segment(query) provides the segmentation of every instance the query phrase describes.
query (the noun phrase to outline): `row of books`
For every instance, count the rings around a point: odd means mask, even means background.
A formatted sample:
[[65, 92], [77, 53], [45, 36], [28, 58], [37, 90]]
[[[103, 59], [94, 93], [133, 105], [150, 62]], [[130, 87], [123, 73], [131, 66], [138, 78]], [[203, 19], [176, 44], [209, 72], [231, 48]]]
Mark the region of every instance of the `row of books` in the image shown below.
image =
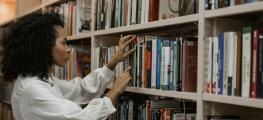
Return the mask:
[[173, 18], [179, 16], [196, 13], [197, 12], [198, 4], [198, 0], [143, 0], [98, 0], [96, 1], [95, 24], [95, 29], [100, 30], [100, 29], [111, 28], [115, 27], [126, 26], [134, 24], [138, 24], [165, 19], [169, 18]]
[[196, 120], [196, 102], [192, 101], [188, 101], [172, 99], [152, 99], [154, 100], [149, 99], [141, 100], [143, 99], [138, 100], [126, 97], [121, 96], [118, 102], [117, 108], [117, 112], [112, 115], [109, 119], [110, 120]]
[[13, 116], [12, 111], [11, 105], [3, 103], [0, 102], [0, 120], [15, 120]]
[[[179, 91], [192, 92], [196, 92], [197, 82], [197, 38], [193, 37], [170, 37], [148, 36], [137, 36], [136, 41], [133, 45], [129, 46], [131, 50], [131, 48], [135, 48], [136, 50], [134, 54], [128, 59], [118, 65], [115, 70], [118, 74], [124, 70], [130, 65], [132, 68], [131, 74], [133, 78], [133, 80], [130, 85], [134, 87], [153, 88], [167, 90]], [[97, 59], [96, 67], [100, 67], [107, 63], [113, 53], [116, 51], [117, 47], [98, 47], [96, 49]]]
[[205, 9], [208, 10], [219, 9], [217, 8], [231, 7], [236, 5], [245, 4], [256, 2], [261, 1], [263, 0], [205, 0]]
[[73, 79], [75, 77], [83, 77], [88, 74], [90, 73], [91, 69], [91, 55], [90, 51], [80, 47], [74, 46], [69, 46], [71, 47], [71, 51], [69, 57], [68, 63], [63, 68], [56, 66], [54, 71], [54, 75], [62, 79], [69, 80]]
[[77, 35], [84, 32], [88, 32], [91, 31], [91, 0], [78, 0], [74, 1], [70, 1], [66, 3], [62, 4], [61, 4], [58, 6], [51, 6], [47, 8], [48, 13], [49, 12], [52, 12], [59, 13], [61, 16], [64, 22], [64, 27], [67, 34], [68, 35]]
[[262, 58], [263, 54], [263, 31], [258, 29], [254, 29], [250, 26], [248, 26], [243, 28], [241, 32], [236, 32], [232, 31], [228, 32], [220, 32], [217, 37], [207, 37], [205, 44], [205, 70], [206, 90], [208, 93], [221, 95], [238, 96], [256, 98], [263, 98], [263, 76], [262, 78], [263, 70], [263, 65], [262, 67], [263, 60]]

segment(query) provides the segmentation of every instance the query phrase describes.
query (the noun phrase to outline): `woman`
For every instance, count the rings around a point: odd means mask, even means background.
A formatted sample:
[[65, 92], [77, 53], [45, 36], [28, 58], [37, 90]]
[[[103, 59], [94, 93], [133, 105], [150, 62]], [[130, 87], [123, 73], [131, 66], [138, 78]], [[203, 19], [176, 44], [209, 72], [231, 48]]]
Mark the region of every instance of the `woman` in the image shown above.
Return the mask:
[[[98, 120], [105, 119], [116, 110], [113, 105], [116, 101], [117, 97], [121, 94], [128, 84], [131, 78], [129, 73], [129, 69], [122, 73], [114, 82], [112, 89], [102, 98], [98, 98], [104, 91], [107, 85], [112, 82], [114, 78], [114, 74], [112, 71], [118, 63], [125, 59], [134, 52], [134, 48], [126, 53], [124, 51], [125, 47], [130, 43], [135, 36], [126, 36], [121, 38], [119, 42], [119, 48], [108, 63], [102, 68], [98, 68], [81, 80], [77, 79], [74, 79], [69, 82], [59, 79], [51, 75], [53, 66], [56, 65], [63, 67], [68, 60], [70, 49], [66, 43], [66, 36], [63, 28], [63, 24], [58, 14], [44, 13], [46, 14], [34, 14], [17, 21], [10, 33], [4, 42], [4, 53], [2, 63], [2, 70], [5, 80], [15, 80], [11, 101], [12, 103], [13, 113], [16, 120]], [[86, 108], [82, 109], [78, 104], [85, 104], [89, 103]]]

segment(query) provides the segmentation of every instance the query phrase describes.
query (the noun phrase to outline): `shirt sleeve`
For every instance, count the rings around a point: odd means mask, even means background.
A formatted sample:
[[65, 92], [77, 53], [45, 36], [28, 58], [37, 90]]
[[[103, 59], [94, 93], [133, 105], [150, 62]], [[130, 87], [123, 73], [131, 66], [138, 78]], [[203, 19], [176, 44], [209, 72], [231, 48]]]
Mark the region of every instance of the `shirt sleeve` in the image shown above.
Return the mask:
[[101, 96], [102, 94], [105, 90], [108, 84], [112, 82], [114, 78], [114, 72], [105, 66], [104, 67], [96, 69], [91, 73], [83, 78], [84, 79], [78, 78], [74, 78], [74, 79], [69, 81], [61, 80], [55, 80], [55, 84], [60, 90], [64, 98], [76, 102], [80, 104], [84, 104], [88, 103], [91, 99]]
[[23, 111], [22, 113], [25, 120], [102, 120], [106, 119], [109, 115], [116, 111], [111, 101], [106, 97], [102, 98], [98, 98], [91, 100], [87, 107], [83, 109], [79, 107], [79, 105], [71, 101], [61, 98], [56, 97], [50, 86], [38, 85], [32, 85], [26, 90], [24, 95], [25, 99], [24, 104], [22, 101], [21, 108]]

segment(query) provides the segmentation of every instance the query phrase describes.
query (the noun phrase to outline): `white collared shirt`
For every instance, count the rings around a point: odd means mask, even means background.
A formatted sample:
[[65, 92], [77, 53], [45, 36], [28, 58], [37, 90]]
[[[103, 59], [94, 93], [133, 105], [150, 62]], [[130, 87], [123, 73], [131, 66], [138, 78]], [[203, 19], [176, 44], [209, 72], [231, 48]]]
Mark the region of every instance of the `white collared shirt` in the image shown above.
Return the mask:
[[[59, 79], [54, 77], [50, 78], [48, 83], [42, 81], [37, 77], [23, 77], [19, 76], [16, 81], [14, 87], [11, 100], [12, 104], [13, 113], [16, 120], [102, 120], [106, 119], [109, 115], [116, 111], [116, 110], [111, 101], [108, 97], [99, 98], [97, 97], [101, 96], [108, 84], [112, 82], [114, 77], [114, 73], [109, 69], [105, 66], [102, 68], [98, 68], [88, 75], [81, 80], [80, 78], [76, 78], [70, 81], [59, 80]], [[83, 109], [78, 105], [86, 103], [90, 103]]]

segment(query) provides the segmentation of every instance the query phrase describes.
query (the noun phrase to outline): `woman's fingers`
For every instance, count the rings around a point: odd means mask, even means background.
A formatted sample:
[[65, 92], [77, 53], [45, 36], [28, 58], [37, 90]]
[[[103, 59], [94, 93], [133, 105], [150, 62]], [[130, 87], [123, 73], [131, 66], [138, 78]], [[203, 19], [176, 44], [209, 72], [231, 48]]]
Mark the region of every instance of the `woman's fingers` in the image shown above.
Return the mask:
[[129, 72], [131, 70], [131, 66], [127, 66], [129, 67], [125, 70], [125, 72]]
[[123, 55], [124, 58], [126, 58], [130, 55], [134, 53], [136, 49], [134, 48], [130, 50]]
[[126, 47], [128, 45], [135, 39], [136, 35], [132, 35], [130, 39], [126, 42], [124, 44]]
[[123, 37], [122, 34], [120, 39], [121, 43], [123, 43], [128, 39], [132, 37], [132, 35], [128, 35]]

